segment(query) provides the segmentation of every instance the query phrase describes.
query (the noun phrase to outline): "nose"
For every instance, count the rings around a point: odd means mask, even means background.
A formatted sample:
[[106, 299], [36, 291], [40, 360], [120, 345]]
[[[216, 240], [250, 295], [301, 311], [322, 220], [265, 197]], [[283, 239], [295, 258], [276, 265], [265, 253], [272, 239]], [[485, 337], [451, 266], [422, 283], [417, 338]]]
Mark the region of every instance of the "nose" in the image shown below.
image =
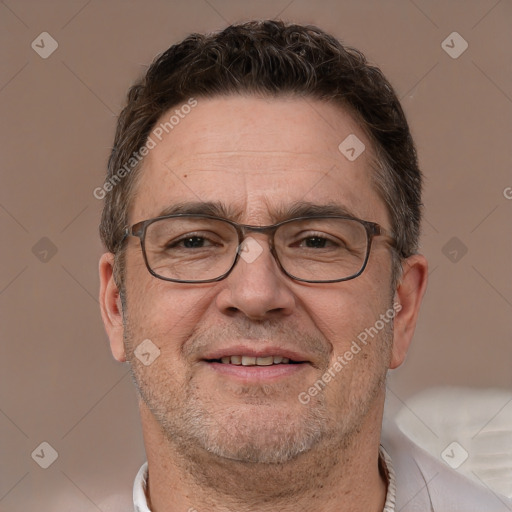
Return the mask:
[[235, 267], [225, 281], [225, 286], [217, 296], [216, 303], [221, 312], [228, 315], [241, 314], [251, 319], [256, 320], [274, 319], [280, 316], [290, 315], [295, 307], [296, 299], [290, 287], [291, 279], [283, 273], [270, 251], [268, 241], [263, 237], [255, 236], [248, 236], [242, 245], [239, 259]]

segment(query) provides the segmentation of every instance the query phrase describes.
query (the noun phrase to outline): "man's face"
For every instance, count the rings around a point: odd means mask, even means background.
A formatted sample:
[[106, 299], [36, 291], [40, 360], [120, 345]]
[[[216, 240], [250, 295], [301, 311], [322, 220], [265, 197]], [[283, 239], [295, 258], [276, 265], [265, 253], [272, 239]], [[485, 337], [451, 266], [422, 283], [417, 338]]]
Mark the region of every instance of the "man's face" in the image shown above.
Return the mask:
[[[283, 463], [329, 439], [347, 444], [368, 417], [382, 406], [384, 374], [389, 366], [392, 341], [391, 321], [367, 342], [339, 371], [335, 362], [347, 352], [360, 333], [375, 326], [377, 320], [393, 306], [390, 249], [381, 236], [374, 240], [368, 265], [361, 276], [345, 282], [322, 284], [299, 283], [284, 275], [270, 253], [266, 234], [250, 233], [264, 250], [252, 263], [241, 258], [229, 276], [222, 281], [204, 284], [180, 284], [157, 279], [146, 270], [138, 239], [130, 237], [127, 244], [126, 301], [124, 311], [126, 357], [130, 362], [142, 398], [141, 407], [156, 420], [169, 440], [185, 453], [204, 450], [229, 459]], [[147, 155], [130, 212], [130, 224], [158, 216], [177, 203], [220, 202], [226, 211], [239, 214], [232, 220], [251, 225], [266, 225], [287, 219], [286, 212], [299, 202], [319, 205], [336, 204], [358, 218], [375, 222], [390, 230], [388, 211], [370, 183], [370, 143], [353, 119], [338, 107], [320, 101], [288, 98], [268, 99], [235, 96], [198, 100], [198, 105]], [[221, 356], [284, 356], [302, 363], [249, 367], [215, 362]], [[366, 144], [366, 151], [354, 161], [349, 161], [337, 147], [351, 133]], [[134, 356], [135, 348], [147, 338], [160, 349], [160, 356], [147, 367]], [[331, 368], [331, 380], [305, 404], [304, 394]]]

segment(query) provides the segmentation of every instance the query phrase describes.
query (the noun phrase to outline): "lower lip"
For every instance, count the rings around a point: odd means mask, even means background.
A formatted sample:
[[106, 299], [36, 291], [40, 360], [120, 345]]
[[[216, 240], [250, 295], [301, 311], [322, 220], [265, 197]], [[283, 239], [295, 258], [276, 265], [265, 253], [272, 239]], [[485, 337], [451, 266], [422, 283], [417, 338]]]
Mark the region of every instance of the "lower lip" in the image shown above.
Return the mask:
[[288, 364], [283, 364], [264, 366], [248, 366], [228, 364], [213, 362], [205, 362], [211, 369], [221, 374], [238, 378], [246, 382], [257, 382], [274, 380], [285, 377], [294, 375], [300, 372], [310, 365], [308, 363]]

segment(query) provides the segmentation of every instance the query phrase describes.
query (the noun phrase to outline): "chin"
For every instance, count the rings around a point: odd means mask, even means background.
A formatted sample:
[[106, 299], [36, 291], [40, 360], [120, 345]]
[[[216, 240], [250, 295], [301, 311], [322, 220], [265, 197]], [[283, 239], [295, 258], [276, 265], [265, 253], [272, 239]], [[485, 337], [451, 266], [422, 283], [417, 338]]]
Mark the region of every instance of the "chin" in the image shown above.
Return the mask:
[[185, 413], [181, 417], [178, 426], [174, 420], [171, 431], [166, 431], [169, 440], [181, 438], [181, 448], [186, 449], [193, 447], [218, 458], [249, 463], [282, 464], [295, 459], [302, 454], [312, 449], [330, 434], [329, 423], [325, 415], [315, 408], [294, 408], [287, 410], [282, 403], [271, 405], [267, 403], [258, 405], [233, 405], [210, 411], [200, 403], [190, 403]]

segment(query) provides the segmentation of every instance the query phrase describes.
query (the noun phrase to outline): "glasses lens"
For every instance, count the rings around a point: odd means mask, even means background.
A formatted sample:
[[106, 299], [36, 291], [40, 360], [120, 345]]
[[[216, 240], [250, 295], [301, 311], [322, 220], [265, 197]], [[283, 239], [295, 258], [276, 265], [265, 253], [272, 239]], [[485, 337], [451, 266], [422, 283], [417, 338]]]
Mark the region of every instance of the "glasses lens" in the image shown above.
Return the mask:
[[367, 255], [368, 238], [365, 226], [356, 220], [348, 219], [311, 218], [306, 220], [294, 221], [282, 225], [277, 231], [275, 237], [275, 248], [282, 266], [286, 272], [299, 279], [310, 281], [326, 281], [346, 279], [357, 275], [364, 266]]
[[187, 281], [198, 281], [214, 279], [221, 276], [229, 270], [236, 256], [238, 241], [236, 229], [229, 223], [219, 220], [196, 217], [159, 219], [147, 226], [145, 240], [145, 251], [148, 265], [155, 274], [165, 279], [173, 279]]

